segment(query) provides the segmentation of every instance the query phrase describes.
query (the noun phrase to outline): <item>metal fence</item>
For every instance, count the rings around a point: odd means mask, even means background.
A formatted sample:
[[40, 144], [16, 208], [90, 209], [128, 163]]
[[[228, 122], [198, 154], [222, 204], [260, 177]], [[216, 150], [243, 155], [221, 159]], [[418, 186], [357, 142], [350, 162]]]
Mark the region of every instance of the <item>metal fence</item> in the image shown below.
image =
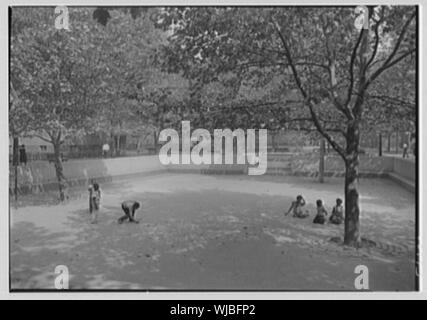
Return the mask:
[[[110, 151], [105, 154], [103, 153], [101, 145], [87, 145], [83, 146], [66, 146], [61, 149], [61, 156], [63, 161], [67, 161], [69, 159], [87, 159], [125, 157], [141, 155], [146, 155], [155, 154], [156, 147], [149, 145], [143, 146], [138, 149], [137, 150], [136, 145], [132, 145], [126, 146], [126, 149], [120, 149], [116, 150], [110, 149]], [[51, 152], [26, 152], [27, 162], [40, 161], [48, 161], [52, 162], [54, 159], [54, 154]], [[9, 152], [9, 163], [13, 163], [13, 154]]]

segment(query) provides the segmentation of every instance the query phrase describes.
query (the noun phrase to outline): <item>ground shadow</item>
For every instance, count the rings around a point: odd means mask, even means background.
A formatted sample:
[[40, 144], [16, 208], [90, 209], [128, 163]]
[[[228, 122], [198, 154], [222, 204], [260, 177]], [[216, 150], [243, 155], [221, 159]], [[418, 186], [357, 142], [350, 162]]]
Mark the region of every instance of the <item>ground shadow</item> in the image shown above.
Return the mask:
[[[209, 177], [199, 180], [199, 185], [190, 190], [186, 190], [191, 177], [171, 176], [145, 178], [136, 184], [130, 180], [103, 185], [105, 200], [96, 225], [90, 224], [85, 200], [71, 206], [60, 206], [67, 213], [61, 231], [47, 230], [35, 224], [20, 222], [14, 224], [11, 231], [11, 279], [13, 288], [52, 288], [54, 267], [59, 264], [67, 265], [72, 275], [72, 289], [115, 289], [212, 289], [343, 290], [353, 290], [354, 280], [354, 266], [361, 263], [368, 265], [377, 276], [371, 282], [373, 288], [384, 290], [412, 290], [414, 286], [413, 267], [410, 226], [397, 230], [387, 223], [379, 227], [388, 229], [387, 238], [407, 244], [407, 250], [389, 253], [378, 250], [348, 250], [329, 240], [334, 237], [342, 235], [342, 227], [330, 225], [324, 226], [313, 225], [314, 205], [310, 203], [306, 206], [312, 214], [311, 218], [303, 220], [282, 216], [293, 199], [294, 182], [286, 186], [287, 190], [280, 191], [281, 185], [277, 182], [259, 185], [266, 193], [256, 195], [243, 189], [251, 180], [243, 179], [240, 183], [231, 177]], [[126, 198], [142, 199], [143, 205], [137, 214], [140, 224], [117, 224], [117, 218], [121, 215], [120, 200]], [[363, 229], [377, 235], [385, 231], [375, 226], [366, 225]], [[306, 189], [309, 193], [318, 191], [320, 198], [325, 192], [312, 186], [313, 190]], [[165, 186], [164, 179], [169, 180], [169, 184]], [[161, 188], [161, 192], [149, 192]], [[368, 217], [377, 214], [367, 212]]]

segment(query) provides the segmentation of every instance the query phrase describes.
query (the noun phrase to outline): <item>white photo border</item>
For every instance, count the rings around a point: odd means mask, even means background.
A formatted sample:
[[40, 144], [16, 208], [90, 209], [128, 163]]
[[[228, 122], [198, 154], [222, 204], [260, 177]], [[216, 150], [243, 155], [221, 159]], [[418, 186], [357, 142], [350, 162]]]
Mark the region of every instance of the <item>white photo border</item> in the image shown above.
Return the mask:
[[419, 1], [387, 1], [379, 0], [375, 1], [376, 5], [419, 5], [418, 28], [418, 55], [419, 59], [418, 82], [418, 175], [418, 223], [420, 276], [419, 277], [419, 292], [271, 292], [203, 292], [86, 292], [69, 292], [63, 291], [42, 293], [38, 292], [9, 293], [9, 193], [8, 187], [9, 171], [8, 155], [9, 151], [8, 114], [9, 92], [8, 61], [9, 41], [8, 6], [36, 6], [40, 5], [53, 6], [61, 5], [96, 6], [132, 5], [151, 6], [183, 5], [188, 6], [222, 5], [277, 6], [304, 5], [359, 5], [372, 4], [373, 1], [350, 1], [346, 0], [324, 1], [286, 1], [280, 0], [270, 1], [248, 0], [244, 1], [210, 0], [141, 1], [129, 0], [120, 3], [111, 0], [97, 1], [85, 1], [81, 0], [67, 1], [60, 0], [52, 1], [43, 1], [39, 0], [25, 1], [20, 0], [14, 1], [0, 1], [1, 11], [0, 33], [1, 37], [1, 65], [0, 70], [2, 99], [0, 112], [0, 127], [2, 131], [0, 135], [1, 161], [0, 181], [3, 181], [0, 188], [0, 299], [56, 299], [63, 300], [86, 299], [107, 299], [186, 300], [209, 300], [213, 299], [236, 300], [243, 300], [248, 299], [265, 300], [300, 299], [308, 300], [315, 299], [407, 299], [427, 299], [427, 266], [423, 263], [425, 255], [422, 244], [427, 243], [427, 235], [425, 222], [423, 218], [424, 206], [424, 199], [427, 195], [423, 187], [424, 181], [427, 181], [427, 171], [423, 170], [423, 162], [427, 155], [427, 139], [423, 139], [427, 132], [427, 113], [422, 109], [426, 102], [426, 96], [423, 91], [424, 77], [427, 73], [426, 64], [421, 60], [425, 51], [427, 29], [422, 17], [427, 17], [427, 7]]

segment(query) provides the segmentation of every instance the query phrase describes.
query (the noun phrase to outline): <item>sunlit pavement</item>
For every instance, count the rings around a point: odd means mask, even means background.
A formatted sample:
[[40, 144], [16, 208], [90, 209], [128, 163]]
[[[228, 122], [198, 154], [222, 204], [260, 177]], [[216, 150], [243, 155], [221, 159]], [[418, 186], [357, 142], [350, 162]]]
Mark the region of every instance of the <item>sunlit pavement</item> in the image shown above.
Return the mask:
[[[354, 290], [355, 270], [356, 265], [366, 265], [369, 270], [370, 290], [415, 290], [415, 196], [386, 179], [367, 179], [360, 182], [362, 216], [361, 221], [362, 236], [374, 245], [369, 248], [355, 249], [343, 247], [329, 239], [343, 236], [343, 226], [312, 224], [316, 199], [322, 199], [330, 213], [337, 197], [343, 198], [343, 179], [329, 179], [323, 184], [307, 178], [264, 176], [260, 177], [182, 174], [163, 174], [155, 176], [137, 178], [101, 185], [103, 195], [98, 224], [90, 224], [86, 187], [74, 190], [78, 196], [61, 205], [22, 206], [18, 209], [11, 208], [11, 289], [54, 289], [55, 271], [56, 265], [66, 265], [70, 273], [70, 289], [195, 289], [199, 290], [220, 289], [250, 290], [255, 289], [290, 290]], [[143, 203], [136, 216], [141, 224], [117, 224], [117, 219], [122, 215], [120, 203], [130, 198]], [[302, 221], [282, 214], [298, 194], [304, 195], [311, 217]]]

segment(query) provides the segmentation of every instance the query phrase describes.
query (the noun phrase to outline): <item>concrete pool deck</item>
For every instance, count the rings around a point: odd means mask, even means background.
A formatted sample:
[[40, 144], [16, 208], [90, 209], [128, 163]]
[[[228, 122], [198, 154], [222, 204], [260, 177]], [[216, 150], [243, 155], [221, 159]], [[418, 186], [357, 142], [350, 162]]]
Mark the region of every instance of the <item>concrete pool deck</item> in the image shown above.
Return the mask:
[[[343, 198], [343, 179], [329, 178], [323, 185], [309, 178], [282, 176], [260, 176], [262, 177], [163, 173], [159, 175], [140, 177], [101, 184], [103, 195], [99, 223], [94, 225], [89, 223], [86, 188], [77, 189], [75, 197], [64, 204], [40, 204], [11, 208], [11, 245], [10, 263], [11, 289], [54, 289], [55, 269], [56, 265], [66, 265], [70, 272], [70, 289], [207, 290], [354, 290], [355, 269], [359, 264], [368, 266], [370, 290], [415, 291], [415, 195], [384, 179], [360, 180], [362, 214], [361, 219], [362, 236], [376, 244], [372, 248], [356, 249], [346, 248], [329, 240], [334, 237], [342, 236], [344, 227], [331, 225], [312, 225], [316, 199], [323, 199], [329, 212], [338, 196]], [[117, 218], [121, 215], [120, 202], [129, 199], [141, 200], [143, 206], [136, 214], [141, 223], [117, 225]], [[311, 217], [303, 221], [282, 214], [298, 194], [304, 194]]]

